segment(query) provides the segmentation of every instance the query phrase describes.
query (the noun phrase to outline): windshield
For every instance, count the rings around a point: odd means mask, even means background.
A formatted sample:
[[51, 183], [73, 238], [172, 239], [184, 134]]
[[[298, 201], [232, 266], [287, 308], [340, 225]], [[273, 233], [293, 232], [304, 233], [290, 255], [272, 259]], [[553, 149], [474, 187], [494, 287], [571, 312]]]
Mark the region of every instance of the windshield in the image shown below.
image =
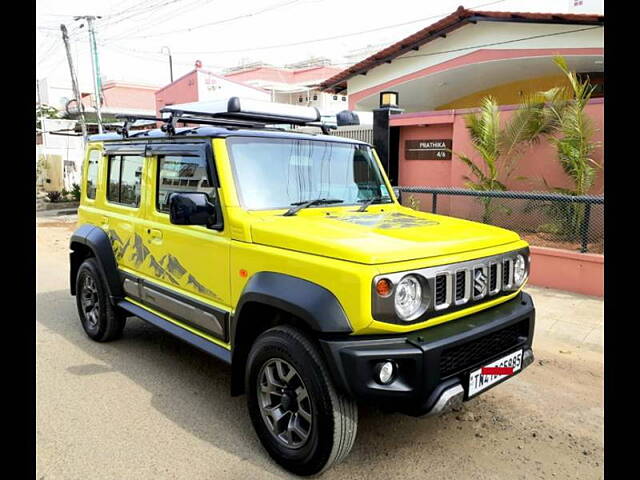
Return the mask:
[[249, 210], [275, 209], [288, 208], [297, 203], [318, 199], [329, 199], [340, 205], [357, 204], [378, 197], [373, 203], [388, 203], [392, 201], [370, 147], [365, 145], [331, 142], [319, 140], [266, 138], [258, 137], [232, 137], [227, 140], [237, 188], [242, 206]]

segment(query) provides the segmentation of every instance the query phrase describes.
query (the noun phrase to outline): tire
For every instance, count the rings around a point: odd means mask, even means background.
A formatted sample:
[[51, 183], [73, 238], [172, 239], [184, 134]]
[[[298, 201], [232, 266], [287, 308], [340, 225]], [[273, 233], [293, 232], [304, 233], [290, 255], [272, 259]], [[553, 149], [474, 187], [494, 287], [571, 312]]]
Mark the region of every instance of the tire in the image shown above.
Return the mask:
[[[290, 326], [279, 326], [266, 331], [257, 338], [248, 355], [245, 379], [248, 407], [252, 423], [262, 444], [272, 458], [285, 469], [295, 474], [304, 476], [318, 474], [343, 460], [351, 450], [357, 433], [357, 406], [355, 402], [336, 390], [319, 350], [303, 332]], [[284, 390], [276, 385], [285, 385]], [[277, 423], [272, 420], [281, 417]]]
[[95, 258], [88, 258], [80, 265], [76, 278], [76, 303], [82, 326], [89, 338], [99, 342], [106, 342], [119, 338], [122, 334], [126, 320], [125, 314], [112, 304], [108, 296], [108, 291], [98, 268]]

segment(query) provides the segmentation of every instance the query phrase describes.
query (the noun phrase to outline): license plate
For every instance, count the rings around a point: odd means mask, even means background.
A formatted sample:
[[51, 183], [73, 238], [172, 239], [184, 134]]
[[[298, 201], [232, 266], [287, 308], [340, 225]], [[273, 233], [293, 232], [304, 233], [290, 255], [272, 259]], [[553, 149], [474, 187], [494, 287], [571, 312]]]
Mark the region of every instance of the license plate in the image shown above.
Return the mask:
[[507, 377], [509, 375], [492, 375], [482, 374], [482, 368], [502, 367], [513, 368], [513, 374], [521, 369], [523, 349], [521, 349], [482, 367], [470, 373], [469, 383], [468, 398], [484, 390], [494, 384]]

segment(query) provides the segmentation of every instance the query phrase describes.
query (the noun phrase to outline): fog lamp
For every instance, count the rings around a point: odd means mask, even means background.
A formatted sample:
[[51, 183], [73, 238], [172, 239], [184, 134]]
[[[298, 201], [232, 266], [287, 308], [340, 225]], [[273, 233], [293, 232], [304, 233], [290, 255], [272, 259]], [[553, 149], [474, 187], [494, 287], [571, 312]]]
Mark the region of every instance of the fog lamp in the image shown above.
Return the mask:
[[387, 385], [391, 383], [395, 378], [397, 369], [393, 361], [385, 361], [377, 364], [375, 368], [375, 379], [379, 384]]

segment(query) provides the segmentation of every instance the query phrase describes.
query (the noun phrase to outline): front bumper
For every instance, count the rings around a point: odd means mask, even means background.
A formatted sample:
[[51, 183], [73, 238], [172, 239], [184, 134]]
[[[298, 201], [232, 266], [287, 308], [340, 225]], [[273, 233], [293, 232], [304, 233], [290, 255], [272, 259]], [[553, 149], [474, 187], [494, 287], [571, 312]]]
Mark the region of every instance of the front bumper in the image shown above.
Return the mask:
[[[535, 311], [531, 297], [522, 292], [513, 299], [505, 303], [474, 314], [435, 326], [401, 335], [368, 336], [319, 339], [333, 376], [339, 387], [351, 397], [361, 402], [373, 404], [385, 409], [417, 416], [440, 413], [460, 402], [468, 400], [468, 385], [470, 372], [520, 348], [524, 349], [522, 367], [516, 374], [520, 372], [533, 361], [532, 345], [535, 319]], [[397, 366], [397, 375], [389, 385], [383, 385], [375, 381], [374, 375], [376, 363], [391, 359]], [[509, 378], [505, 377], [490, 388]]]

